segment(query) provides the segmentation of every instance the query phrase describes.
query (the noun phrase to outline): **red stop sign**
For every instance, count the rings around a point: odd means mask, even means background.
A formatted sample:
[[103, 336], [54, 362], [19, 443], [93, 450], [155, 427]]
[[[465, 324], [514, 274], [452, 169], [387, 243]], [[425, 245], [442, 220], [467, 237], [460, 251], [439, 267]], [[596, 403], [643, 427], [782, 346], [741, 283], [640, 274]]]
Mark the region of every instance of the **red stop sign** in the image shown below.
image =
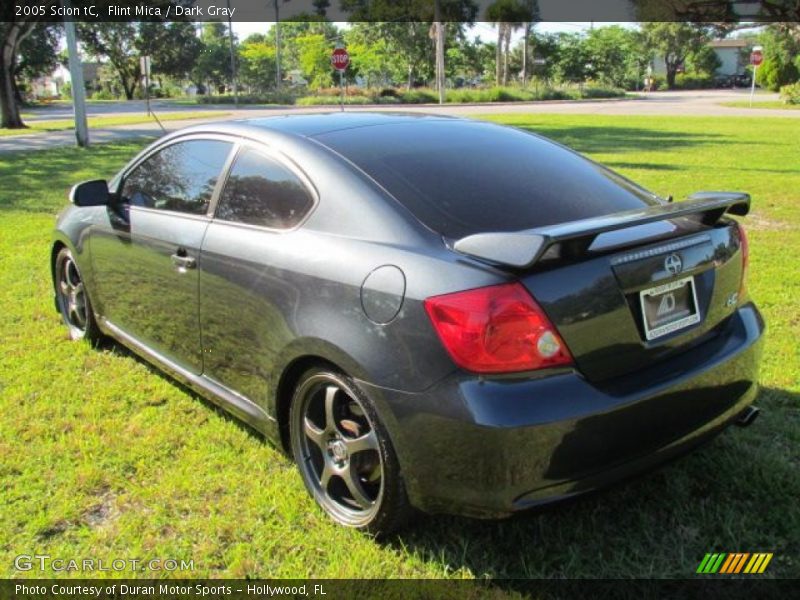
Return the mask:
[[331, 64], [333, 68], [339, 71], [344, 71], [349, 64], [350, 60], [348, 52], [345, 48], [335, 48], [331, 56]]
[[751, 65], [758, 66], [763, 62], [763, 55], [761, 51], [756, 50], [751, 53], [750, 57], [750, 61]]

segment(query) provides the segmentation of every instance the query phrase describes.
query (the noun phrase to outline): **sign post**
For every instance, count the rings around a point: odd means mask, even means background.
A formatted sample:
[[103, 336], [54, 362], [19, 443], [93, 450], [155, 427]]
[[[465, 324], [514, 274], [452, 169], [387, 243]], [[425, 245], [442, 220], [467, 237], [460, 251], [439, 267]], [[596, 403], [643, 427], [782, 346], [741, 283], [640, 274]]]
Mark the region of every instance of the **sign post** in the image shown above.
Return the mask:
[[145, 93], [147, 112], [147, 117], [151, 116], [149, 90], [149, 87], [151, 60], [150, 56], [142, 56], [140, 59], [140, 66], [142, 74], [144, 79]]
[[350, 60], [347, 50], [342, 45], [337, 45], [331, 56], [331, 66], [339, 72], [340, 96], [341, 110], [344, 111], [344, 98], [343, 75], [349, 64]]
[[752, 107], [755, 85], [757, 71], [758, 67], [763, 61], [762, 46], [755, 46], [752, 51], [750, 55], [750, 63], [753, 67], [752, 79], [751, 86], [750, 103], [750, 107]]

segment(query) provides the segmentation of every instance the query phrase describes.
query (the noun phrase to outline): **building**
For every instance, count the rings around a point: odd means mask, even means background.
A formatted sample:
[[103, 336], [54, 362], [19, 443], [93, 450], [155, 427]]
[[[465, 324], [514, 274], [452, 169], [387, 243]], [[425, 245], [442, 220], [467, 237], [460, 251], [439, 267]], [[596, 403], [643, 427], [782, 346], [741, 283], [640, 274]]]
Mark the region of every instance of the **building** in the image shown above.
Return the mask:
[[[717, 77], [725, 77], [745, 74], [747, 72], [748, 58], [749, 54], [747, 51], [753, 44], [753, 40], [739, 39], [721, 39], [717, 40], [713, 40], [708, 44], [714, 51], [721, 64], [714, 74]], [[666, 73], [665, 65], [663, 56], [657, 54], [654, 58], [652, 65], [652, 73], [663, 77]], [[679, 73], [683, 69], [679, 69]]]
[[722, 39], [710, 41], [709, 45], [714, 51], [720, 61], [721, 65], [716, 71], [715, 75], [720, 76], [724, 76], [739, 75], [744, 73], [748, 64], [747, 51], [752, 42], [744, 39]]

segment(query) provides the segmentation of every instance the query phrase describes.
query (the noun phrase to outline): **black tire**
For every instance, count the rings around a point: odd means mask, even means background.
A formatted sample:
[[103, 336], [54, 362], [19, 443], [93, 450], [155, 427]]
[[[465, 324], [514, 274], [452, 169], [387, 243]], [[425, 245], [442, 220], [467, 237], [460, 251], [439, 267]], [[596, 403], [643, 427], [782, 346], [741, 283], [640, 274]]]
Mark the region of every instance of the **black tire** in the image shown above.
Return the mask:
[[70, 250], [64, 246], [56, 256], [54, 267], [54, 284], [58, 308], [64, 322], [69, 330], [69, 335], [72, 340], [86, 339], [95, 345], [102, 339], [102, 334], [96, 322], [86, 287], [74, 258]]
[[377, 536], [385, 536], [398, 530], [408, 522], [413, 512], [408, 500], [398, 461], [390, 440], [372, 401], [362, 392], [351, 378], [332, 369], [312, 368], [301, 377], [294, 393], [290, 410], [290, 436], [293, 456], [308, 492], [333, 520], [342, 525], [358, 529]]

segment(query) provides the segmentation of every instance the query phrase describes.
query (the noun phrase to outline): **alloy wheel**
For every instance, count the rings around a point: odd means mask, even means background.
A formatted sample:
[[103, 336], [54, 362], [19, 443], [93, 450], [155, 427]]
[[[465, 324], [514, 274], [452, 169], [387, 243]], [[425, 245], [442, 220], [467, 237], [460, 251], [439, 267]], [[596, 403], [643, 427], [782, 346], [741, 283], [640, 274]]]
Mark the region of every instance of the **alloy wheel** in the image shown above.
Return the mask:
[[85, 333], [89, 319], [89, 309], [86, 297], [85, 288], [78, 269], [72, 256], [68, 253], [62, 253], [57, 266], [57, 296], [62, 315], [67, 325], [80, 334]]
[[345, 384], [329, 374], [317, 374], [304, 382], [296, 399], [299, 403], [294, 422], [293, 440], [299, 453], [298, 462], [306, 484], [324, 509], [339, 522], [356, 527], [367, 526], [379, 509], [384, 489], [384, 463], [375, 429], [359, 399]]

